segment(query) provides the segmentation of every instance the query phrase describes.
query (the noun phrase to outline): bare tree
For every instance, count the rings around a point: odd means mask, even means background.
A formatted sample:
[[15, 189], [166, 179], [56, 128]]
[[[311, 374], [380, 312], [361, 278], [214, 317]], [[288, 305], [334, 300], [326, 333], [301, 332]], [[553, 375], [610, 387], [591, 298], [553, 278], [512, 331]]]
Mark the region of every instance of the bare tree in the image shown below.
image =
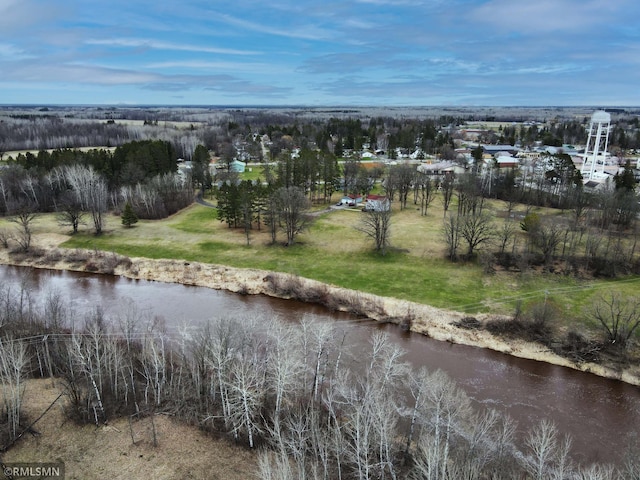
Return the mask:
[[525, 444], [528, 449], [528, 454], [522, 458], [523, 466], [533, 479], [538, 480], [545, 480], [549, 478], [567, 478], [568, 463], [568, 455], [571, 444], [570, 440], [566, 439], [563, 441], [558, 438], [558, 431], [556, 426], [551, 422], [545, 419], [534, 427], [525, 440]]
[[416, 204], [419, 200], [421, 211], [421, 215], [426, 216], [429, 207], [435, 198], [437, 187], [436, 183], [431, 179], [429, 175], [418, 173], [415, 180], [414, 190], [416, 195]]
[[461, 224], [460, 231], [460, 236], [467, 242], [467, 257], [471, 258], [478, 247], [483, 244], [487, 243], [494, 238], [495, 234], [491, 219], [488, 215], [480, 213], [469, 213], [457, 221]]
[[31, 246], [32, 236], [32, 224], [37, 215], [32, 208], [24, 204], [23, 206], [19, 207], [14, 216], [9, 220], [17, 225], [17, 232], [14, 238], [22, 252], [28, 252]]
[[422, 415], [423, 431], [414, 460], [414, 467], [412, 471], [412, 478], [440, 479], [453, 478], [451, 474], [453, 448], [460, 435], [459, 426], [467, 422], [471, 412], [469, 398], [443, 372], [437, 371], [427, 377], [428, 387], [424, 389], [425, 398]]
[[67, 182], [71, 187], [83, 209], [90, 212], [93, 222], [95, 232], [97, 235], [101, 234], [104, 226], [104, 217], [107, 207], [108, 191], [105, 179], [91, 168], [76, 163], [76, 165], [65, 167], [64, 172], [65, 178]]
[[553, 224], [546, 226], [541, 226], [533, 232], [533, 241], [540, 249], [544, 257], [544, 264], [548, 267], [552, 260], [558, 246], [562, 240], [563, 233], [560, 227], [555, 224]]
[[360, 159], [350, 159], [344, 163], [343, 168], [344, 185], [343, 192], [345, 195], [351, 193], [355, 193], [357, 187], [357, 183], [358, 173], [361, 167]]
[[264, 382], [265, 376], [262, 366], [258, 363], [246, 361], [235, 361], [229, 380], [229, 392], [230, 420], [234, 435], [237, 439], [240, 433], [246, 433], [250, 449], [254, 447], [256, 436], [263, 432], [263, 428], [260, 422], [260, 414], [263, 404], [264, 393], [266, 389]]
[[406, 207], [408, 196], [414, 181], [416, 170], [415, 166], [408, 164], [394, 165], [390, 168], [385, 183], [387, 194], [391, 200], [393, 197], [393, 193], [398, 192], [401, 209], [407, 208]]
[[0, 201], [1, 199], [0, 207], [2, 212], [6, 212], [8, 209], [8, 204], [10, 195], [9, 182], [8, 182], [0, 176]]
[[84, 213], [82, 209], [82, 205], [76, 195], [71, 191], [67, 191], [62, 195], [62, 199], [58, 205], [58, 223], [63, 226], [71, 226], [74, 234], [78, 232], [78, 228], [80, 224], [84, 224]]
[[20, 416], [25, 385], [24, 382], [29, 359], [24, 342], [17, 339], [7, 338], [0, 342], [0, 379], [3, 385], [3, 405], [10, 434], [12, 439], [16, 438], [20, 424]]
[[275, 394], [274, 410], [273, 415], [277, 419], [286, 403], [287, 398], [294, 398], [300, 387], [300, 380], [304, 367], [299, 349], [297, 344], [298, 330], [279, 322], [274, 322], [273, 326], [267, 332], [270, 348], [269, 355], [270, 360], [267, 373], [271, 389]]
[[[144, 396], [146, 404], [150, 405], [159, 406], [162, 402], [164, 389], [166, 385], [168, 377], [166, 367], [167, 359], [166, 343], [164, 336], [152, 331], [146, 333], [141, 358], [141, 372], [145, 382]], [[149, 400], [151, 396], [153, 400]]]
[[280, 187], [274, 194], [277, 201], [279, 217], [286, 235], [286, 246], [294, 245], [293, 244], [297, 235], [310, 225], [311, 219], [307, 212], [310, 208], [309, 201], [303, 190], [297, 187]]
[[447, 257], [453, 261], [457, 259], [457, 252], [460, 245], [461, 237], [461, 227], [460, 216], [450, 214], [445, 217], [443, 225], [443, 234], [447, 247]]
[[442, 192], [442, 196], [444, 215], [446, 216], [448, 210], [451, 202], [455, 185], [453, 177], [450, 175], [445, 175], [441, 181], [439, 187]]
[[499, 250], [500, 254], [504, 254], [507, 245], [515, 235], [515, 224], [507, 219], [497, 231], [496, 235], [499, 245]]
[[0, 229], [0, 245], [5, 248], [9, 248], [9, 242], [13, 237], [11, 233], [6, 229]]
[[458, 213], [461, 215], [478, 214], [482, 213], [484, 198], [480, 187], [478, 184], [478, 179], [476, 175], [470, 174], [466, 174], [460, 177], [456, 185], [456, 194], [458, 198]]
[[[583, 468], [576, 472], [573, 478], [577, 480], [618, 480], [622, 478], [627, 479], [635, 479], [640, 478], [636, 472], [636, 476], [625, 476], [629, 472], [624, 472], [621, 476], [616, 474], [612, 465], [592, 465], [587, 467]], [[554, 478], [560, 478], [559, 476]]]
[[610, 344], [615, 344], [625, 348], [637, 329], [640, 325], [640, 299], [636, 297], [623, 297], [617, 292], [611, 292], [607, 297], [603, 296], [597, 301], [592, 306], [588, 313], [589, 316], [597, 321], [603, 329], [607, 340]]
[[570, 194], [569, 201], [572, 206], [573, 220], [573, 228], [577, 229], [586, 217], [592, 201], [590, 193], [585, 192], [581, 185], [578, 187], [572, 187], [570, 190]]
[[364, 233], [369, 237], [373, 239], [375, 244], [375, 251], [380, 253], [385, 256], [389, 243], [391, 220], [391, 208], [373, 208], [363, 212], [359, 225], [354, 228]]
[[259, 454], [258, 461], [258, 468], [257, 477], [261, 480], [299, 480], [299, 477], [295, 475], [292, 469], [289, 458], [284, 454], [277, 452], [275, 453], [264, 450]]

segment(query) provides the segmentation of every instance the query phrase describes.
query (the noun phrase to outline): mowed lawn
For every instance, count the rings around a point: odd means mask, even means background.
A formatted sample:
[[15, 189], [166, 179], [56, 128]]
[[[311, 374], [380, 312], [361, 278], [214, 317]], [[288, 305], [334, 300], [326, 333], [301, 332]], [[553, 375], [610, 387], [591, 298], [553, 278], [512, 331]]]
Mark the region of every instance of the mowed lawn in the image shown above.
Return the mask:
[[[295, 245], [286, 248], [280, 243], [271, 246], [269, 234], [264, 230], [253, 229], [249, 235], [249, 246], [243, 229], [230, 229], [216, 218], [216, 209], [194, 205], [167, 219], [155, 221], [141, 221], [132, 228], [122, 228], [119, 217], [108, 217], [105, 234], [95, 237], [88, 228], [64, 243], [64, 247], [97, 249], [117, 252], [125, 255], [153, 258], [171, 258], [290, 273], [344, 287], [470, 313], [487, 312], [511, 314], [520, 301], [525, 308], [532, 302], [551, 301], [565, 314], [559, 318], [562, 323], [585, 322], [583, 310], [604, 291], [615, 289], [634, 296], [640, 278], [626, 277], [615, 280], [582, 280], [559, 274], [543, 274], [538, 272], [486, 274], [477, 262], [451, 262], [445, 258], [445, 244], [442, 231], [444, 213], [440, 202], [436, 200], [425, 217], [410, 203], [405, 211], [394, 205], [391, 230], [391, 249], [385, 257], [372, 252], [373, 243], [357, 227], [363, 214], [359, 210], [336, 209], [319, 215], [312, 226], [298, 237]], [[503, 221], [505, 205], [501, 202], [489, 202], [485, 208], [495, 219], [497, 225]], [[538, 209], [540, 215], [560, 215], [557, 211]], [[516, 235], [526, 235], [518, 228]]]

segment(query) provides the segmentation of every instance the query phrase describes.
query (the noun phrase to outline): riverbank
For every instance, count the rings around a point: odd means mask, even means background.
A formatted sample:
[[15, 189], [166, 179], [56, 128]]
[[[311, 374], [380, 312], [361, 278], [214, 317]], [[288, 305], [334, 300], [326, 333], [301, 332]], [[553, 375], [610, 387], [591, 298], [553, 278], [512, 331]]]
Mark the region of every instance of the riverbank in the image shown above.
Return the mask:
[[[426, 335], [437, 340], [489, 349], [518, 357], [563, 366], [640, 386], [640, 367], [635, 367], [619, 370], [592, 363], [576, 363], [562, 357], [540, 344], [518, 340], [499, 338], [482, 329], [466, 329], [455, 325], [469, 314], [432, 307], [428, 305], [369, 294], [290, 275], [254, 269], [242, 269], [212, 264], [165, 259], [129, 258], [107, 252], [59, 248], [68, 236], [56, 234], [48, 234], [34, 237], [34, 254], [10, 254], [7, 249], [0, 250], [0, 264], [52, 269], [111, 274], [133, 279], [185, 284], [251, 295], [266, 295], [286, 299], [318, 301], [336, 310], [347, 311], [378, 321], [397, 323], [414, 332]], [[481, 314], [474, 317], [482, 323], [496, 316]]]

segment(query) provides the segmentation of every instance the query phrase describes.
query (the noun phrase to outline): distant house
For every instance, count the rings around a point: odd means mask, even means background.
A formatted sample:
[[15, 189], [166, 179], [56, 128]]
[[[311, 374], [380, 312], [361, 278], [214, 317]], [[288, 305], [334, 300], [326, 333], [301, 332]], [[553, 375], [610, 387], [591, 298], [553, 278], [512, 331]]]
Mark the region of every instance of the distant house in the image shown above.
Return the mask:
[[180, 177], [183, 181], [189, 177], [190, 177], [192, 170], [192, 161], [186, 161], [180, 158], [177, 160], [177, 172]]
[[435, 163], [426, 163], [422, 164], [417, 167], [417, 171], [422, 174], [436, 176], [456, 175], [464, 173], [464, 168], [453, 162], [449, 161], [442, 161]]
[[390, 210], [390, 200], [386, 196], [370, 194], [367, 197], [363, 210], [368, 211], [386, 211]]
[[498, 168], [517, 168], [519, 165], [519, 159], [513, 156], [507, 152], [499, 152], [495, 157], [495, 161]]
[[483, 144], [482, 147], [484, 152], [492, 155], [496, 155], [500, 152], [507, 152], [510, 154], [516, 154], [521, 150], [513, 145], [501, 145]]
[[362, 203], [363, 199], [362, 195], [356, 194], [350, 194], [348, 195], [344, 195], [338, 203], [340, 205], [356, 206]]

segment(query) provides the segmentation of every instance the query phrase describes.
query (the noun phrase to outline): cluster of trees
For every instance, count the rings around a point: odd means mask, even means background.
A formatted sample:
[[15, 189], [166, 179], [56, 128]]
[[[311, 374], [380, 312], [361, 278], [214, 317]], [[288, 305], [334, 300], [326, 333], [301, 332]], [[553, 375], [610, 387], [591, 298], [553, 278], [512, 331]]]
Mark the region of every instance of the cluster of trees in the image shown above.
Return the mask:
[[280, 186], [302, 188], [308, 194], [310, 202], [324, 202], [331, 201], [332, 194], [339, 189], [340, 185], [341, 172], [335, 155], [329, 153], [306, 148], [302, 148], [297, 154], [293, 155], [285, 150], [278, 159], [275, 170], [275, 178], [266, 179]]
[[4, 118], [0, 123], [0, 137], [2, 141], [2, 147], [3, 151], [18, 150], [33, 150], [101, 146], [114, 146], [133, 138], [131, 130], [126, 125], [101, 122], [73, 122], [56, 115], [42, 113], [30, 115], [13, 115]]
[[[616, 177], [609, 187], [594, 193], [586, 191], [571, 164], [567, 175], [559, 175], [537, 187], [514, 187], [515, 175], [511, 170], [497, 175], [491, 187], [485, 180], [471, 173], [459, 177], [449, 184], [442, 182], [440, 186], [445, 212], [443, 232], [448, 257], [453, 260], [474, 258], [480, 251], [484, 252], [483, 260], [490, 264], [496, 261], [506, 267], [521, 269], [532, 263], [542, 265], [547, 269], [558, 268], [558, 261], [566, 273], [577, 273], [581, 268], [599, 275], [613, 276], [637, 270], [636, 248], [637, 242], [636, 217], [640, 209], [635, 191], [635, 182], [628, 163], [624, 173]], [[564, 209], [571, 212], [570, 216], [542, 220], [530, 209], [536, 202], [525, 202], [528, 206], [527, 215], [519, 225], [510, 216], [515, 204], [540, 193], [554, 196]], [[488, 194], [488, 188], [493, 188], [493, 196], [504, 199], [507, 215], [501, 226], [484, 211], [484, 199]], [[448, 206], [451, 198], [457, 199], [457, 212], [448, 212]], [[525, 237], [517, 234], [520, 229], [527, 233]], [[462, 244], [466, 247], [463, 252], [459, 251]]]
[[102, 232], [106, 213], [109, 209], [120, 210], [129, 203], [139, 218], [162, 218], [190, 204], [193, 200], [193, 185], [190, 179], [183, 179], [177, 175], [176, 156], [170, 144], [160, 141], [142, 141], [123, 145], [111, 153], [104, 150], [94, 150], [87, 152], [72, 150], [41, 151], [38, 155], [19, 155], [17, 159], [0, 170], [0, 214], [12, 216], [21, 222], [21, 237], [29, 230], [23, 221], [25, 213], [31, 215], [38, 212], [58, 212], [61, 224], [71, 226], [74, 234], [84, 221], [85, 215], [89, 214], [96, 235]]
[[5, 335], [0, 340], [0, 377], [5, 385], [2, 414], [6, 446], [23, 433], [29, 424], [20, 414], [25, 380], [30, 375], [59, 378], [65, 387], [68, 415], [77, 420], [99, 425], [116, 416], [128, 415], [143, 416], [166, 412], [204, 429], [219, 432], [259, 451], [259, 479], [337, 478], [348, 479], [460, 479], [565, 478], [598, 479], [637, 478], [639, 466], [635, 455], [618, 468], [596, 464], [584, 468], [571, 461], [570, 440], [562, 436], [554, 425], [545, 421], [523, 434], [524, 442], [516, 443], [516, 423], [494, 410], [475, 410], [466, 394], [442, 372], [415, 371], [404, 361], [402, 349], [390, 342], [385, 334], [373, 333], [368, 350], [354, 357], [346, 346], [345, 334], [332, 326], [305, 318], [293, 324], [271, 319], [217, 318], [198, 328], [170, 335], [153, 319], [144, 318], [132, 302], [118, 318], [107, 319], [98, 309], [82, 316], [69, 310], [58, 294], [49, 294], [39, 309], [25, 291], [0, 290], [0, 317]]
[[304, 148], [295, 154], [288, 150], [281, 151], [275, 166], [265, 166], [266, 182], [245, 180], [241, 181], [233, 174], [223, 174], [214, 191], [218, 209], [218, 218], [232, 228], [243, 228], [249, 241], [249, 233], [255, 227], [260, 229], [264, 224], [270, 232], [272, 243], [276, 242], [277, 231], [281, 230], [285, 233], [287, 246], [293, 244], [296, 236], [307, 227], [311, 219], [307, 212], [313, 202], [330, 202], [333, 194], [340, 185], [341, 172], [335, 156], [329, 153]]
[[130, 204], [137, 217], [147, 219], [155, 219], [164, 218], [186, 207], [192, 203], [194, 198], [194, 191], [192, 182], [173, 173], [166, 173], [157, 175], [135, 185], [122, 186], [118, 191], [112, 193], [112, 204], [116, 210], [123, 209], [123, 205]]
[[391, 158], [396, 158], [396, 148], [411, 151], [419, 149], [426, 154], [440, 153], [446, 147], [453, 148], [453, 140], [448, 132], [440, 132], [440, 127], [448, 124], [450, 118], [444, 117], [437, 120], [431, 119], [420, 120], [376, 117], [364, 121], [358, 118], [331, 118], [326, 123], [315, 135], [315, 143], [320, 150], [332, 152], [337, 156], [343, 156], [346, 151], [360, 151], [366, 145], [369, 149], [386, 151]]
[[132, 185], [156, 175], [175, 172], [177, 167], [177, 154], [169, 142], [158, 140], [146, 140], [126, 143], [116, 148], [113, 152], [103, 149], [97, 149], [86, 151], [74, 149], [60, 149], [52, 151], [41, 150], [35, 155], [29, 152], [25, 154], [19, 153], [11, 164], [16, 164], [35, 175], [46, 174], [55, 168], [67, 165], [80, 164], [91, 167], [105, 178], [111, 188], [116, 188], [122, 185]]
[[[48, 113], [18, 114], [10, 114], [0, 119], [0, 160], [6, 151], [21, 150], [37, 151], [51, 149], [67, 149], [85, 147], [116, 147], [132, 141], [160, 140], [167, 142], [180, 157], [190, 160], [197, 145], [202, 143], [215, 150], [225, 143], [226, 136], [221, 125], [208, 125], [197, 123], [191, 129], [177, 128], [155, 120], [147, 122], [143, 125], [134, 125], [116, 121], [85, 118], [68, 118], [64, 114]], [[130, 111], [125, 115], [118, 115], [128, 119], [139, 116], [135, 111]], [[225, 116], [217, 114], [216, 118]]]
[[277, 233], [280, 229], [285, 233], [287, 246], [292, 245], [297, 235], [307, 227], [311, 220], [308, 211], [310, 207], [310, 202], [306, 195], [304, 190], [296, 186], [277, 186], [247, 180], [239, 182], [226, 181], [214, 190], [217, 200], [218, 218], [232, 228], [243, 227], [247, 240], [250, 244], [250, 231], [255, 227], [260, 229], [264, 223], [270, 234], [272, 243], [277, 242]]

